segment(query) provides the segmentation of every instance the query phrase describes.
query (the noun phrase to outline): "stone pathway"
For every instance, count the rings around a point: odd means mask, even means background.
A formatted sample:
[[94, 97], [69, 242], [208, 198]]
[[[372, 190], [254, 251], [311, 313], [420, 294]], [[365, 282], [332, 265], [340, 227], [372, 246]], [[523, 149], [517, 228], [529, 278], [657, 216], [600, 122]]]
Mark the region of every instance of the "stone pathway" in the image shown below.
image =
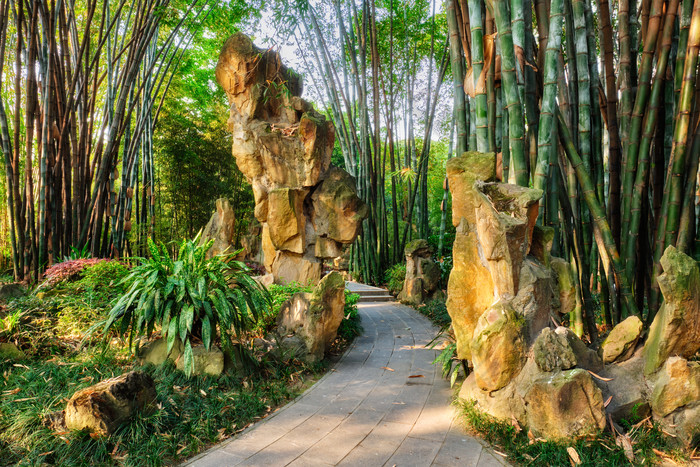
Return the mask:
[[297, 399], [238, 435], [214, 447], [186, 464], [192, 466], [398, 466], [498, 466], [507, 465], [502, 457], [494, 453], [478, 440], [465, 434], [455, 419], [455, 409], [450, 405], [451, 391], [448, 382], [441, 378], [439, 366], [431, 364], [438, 352], [424, 347], [436, 334], [437, 330], [429, 321], [411, 308], [395, 303], [370, 303], [358, 304], [364, 332], [336, 365], [312, 387]]

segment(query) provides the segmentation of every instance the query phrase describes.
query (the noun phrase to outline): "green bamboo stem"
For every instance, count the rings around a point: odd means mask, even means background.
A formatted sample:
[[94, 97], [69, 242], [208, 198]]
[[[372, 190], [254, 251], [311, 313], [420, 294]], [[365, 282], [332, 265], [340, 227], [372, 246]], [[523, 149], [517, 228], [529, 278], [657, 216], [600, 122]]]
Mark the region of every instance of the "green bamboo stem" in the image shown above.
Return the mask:
[[[629, 252], [625, 245], [632, 238], [629, 234], [631, 204], [634, 180], [638, 162], [639, 148], [641, 139], [640, 135], [645, 111], [649, 98], [651, 78], [653, 67], [653, 58], [656, 50], [659, 33], [663, 24], [663, 37], [668, 39], [668, 48], [663, 48], [664, 42], [662, 38], [662, 53], [667, 55], [659, 57], [659, 63], [667, 61], [670, 48], [670, 40], [678, 4], [678, 0], [671, 0], [665, 19], [662, 24], [663, 0], [653, 0], [650, 18], [642, 56], [637, 93], [631, 117], [631, 128], [629, 128], [629, 141], [627, 147], [625, 168], [623, 180], [623, 218], [622, 223], [625, 235], [621, 239], [623, 251]], [[665, 70], [665, 64], [663, 69], [657, 66], [657, 70]], [[629, 255], [625, 255], [625, 262], [629, 259]], [[633, 278], [628, 276], [629, 281]]]
[[599, 243], [599, 250], [605, 248], [610, 258], [616, 276], [619, 283], [624, 304], [633, 314], [639, 316], [639, 312], [636, 306], [633, 293], [625, 274], [615, 242], [604, 211], [599, 203], [595, 193], [595, 188], [573, 143], [567, 126], [561, 112], [557, 111], [559, 133], [566, 155], [575, 171], [577, 178], [582, 190], [582, 194], [600, 234], [596, 239]]
[[452, 0], [448, 2], [447, 15], [447, 19], [449, 31], [451, 69], [453, 74], [454, 96], [454, 107], [455, 123], [457, 135], [456, 146], [456, 153], [461, 154], [467, 151], [467, 129], [465, 107], [465, 95], [463, 87], [464, 77], [464, 62], [461, 50], [461, 41], [459, 38], [459, 28], [457, 22], [455, 11], [455, 2], [458, 0]]
[[528, 186], [529, 180], [524, 148], [524, 128], [522, 106], [518, 93], [515, 69], [515, 58], [513, 41], [510, 23], [510, 17], [506, 0], [490, 0], [497, 26], [501, 57], [501, 66], [502, 86], [507, 104], [509, 127], [509, 140], [515, 183], [521, 186]]
[[[538, 140], [538, 151], [537, 162], [534, 173], [534, 188], [544, 190], [547, 186], [547, 181], [552, 175], [550, 163], [557, 160], [556, 156], [557, 146], [555, 116], [556, 99], [558, 91], [558, 57], [561, 52], [561, 35], [563, 20], [563, 0], [552, 0], [549, 21], [552, 31], [548, 38], [544, 61], [542, 109], [541, 107]], [[540, 217], [545, 211], [545, 199], [540, 199]]]
[[[657, 72], [652, 86], [647, 113], [641, 138], [637, 134], [636, 130], [632, 130], [635, 140], [630, 142], [630, 149], [637, 148], [637, 155], [629, 154], [627, 159], [632, 163], [638, 163], [632, 197], [628, 210], [627, 219], [627, 239], [624, 243], [625, 269], [628, 280], [633, 281], [638, 253], [637, 248], [637, 241], [641, 222], [642, 204], [647, 184], [651, 146], [654, 136], [663, 89], [664, 80], [671, 46], [672, 32], [675, 15], [671, 5], [664, 23], [659, 59], [657, 63]], [[648, 31], [652, 31], [653, 24], [651, 19]], [[672, 0], [672, 4], [678, 5], [677, 0]], [[636, 98], [641, 99], [641, 91]], [[626, 188], [624, 192], [632, 191]], [[624, 176], [628, 177], [629, 171]], [[640, 72], [644, 73], [643, 67]]]
[[697, 185], [697, 176], [700, 159], [700, 125], [696, 124], [693, 140], [692, 147], [690, 151], [691, 159], [688, 172], [688, 177], [683, 198], [683, 206], [680, 223], [677, 244], [677, 248], [688, 255], [692, 255], [693, 240], [695, 229], [694, 223], [698, 221], [695, 216], [695, 193]]
[[475, 93], [474, 100], [474, 110], [476, 137], [476, 150], [482, 152], [488, 152], [488, 129], [487, 106], [487, 98], [485, 86], [482, 87], [478, 85], [483, 70], [484, 60], [483, 11], [482, 4], [483, 0], [468, 0], [469, 19], [471, 28], [471, 44], [473, 88]]
[[669, 205], [665, 241], [666, 245], [675, 244], [677, 238], [681, 207], [686, 165], [688, 134], [694, 94], [698, 60], [700, 53], [700, 2], [695, 0], [692, 14], [691, 25], [698, 25], [690, 28], [684, 66], [683, 79], [679, 99], [671, 158], [672, 170], [670, 182], [669, 198]]

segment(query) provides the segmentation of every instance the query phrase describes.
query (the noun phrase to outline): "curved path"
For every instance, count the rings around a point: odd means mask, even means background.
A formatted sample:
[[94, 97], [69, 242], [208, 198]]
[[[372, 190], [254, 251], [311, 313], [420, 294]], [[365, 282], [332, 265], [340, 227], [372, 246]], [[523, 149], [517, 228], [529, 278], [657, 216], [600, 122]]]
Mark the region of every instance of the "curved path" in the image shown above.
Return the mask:
[[[465, 434], [455, 417], [455, 409], [450, 405], [451, 391], [448, 382], [441, 378], [439, 365], [431, 365], [438, 351], [424, 348], [436, 335], [437, 329], [424, 317], [410, 308], [396, 303], [369, 303], [358, 304], [364, 331], [340, 361], [322, 378], [301, 396], [240, 434], [210, 449], [187, 464], [193, 466], [390, 466], [501, 466], [506, 463], [478, 440]], [[357, 285], [364, 290], [372, 290], [367, 286]]]

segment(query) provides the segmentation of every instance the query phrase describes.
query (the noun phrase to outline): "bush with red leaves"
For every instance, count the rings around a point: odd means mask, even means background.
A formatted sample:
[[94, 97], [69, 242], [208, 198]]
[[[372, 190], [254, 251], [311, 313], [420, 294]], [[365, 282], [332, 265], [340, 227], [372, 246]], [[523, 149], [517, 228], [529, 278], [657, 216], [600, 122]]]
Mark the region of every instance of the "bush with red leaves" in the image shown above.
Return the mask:
[[79, 273], [87, 267], [92, 266], [100, 262], [106, 261], [110, 261], [110, 259], [104, 258], [89, 258], [87, 259], [78, 259], [66, 261], [55, 264], [46, 270], [43, 276], [45, 280], [41, 287], [57, 285], [60, 282], [74, 280], [78, 278]]

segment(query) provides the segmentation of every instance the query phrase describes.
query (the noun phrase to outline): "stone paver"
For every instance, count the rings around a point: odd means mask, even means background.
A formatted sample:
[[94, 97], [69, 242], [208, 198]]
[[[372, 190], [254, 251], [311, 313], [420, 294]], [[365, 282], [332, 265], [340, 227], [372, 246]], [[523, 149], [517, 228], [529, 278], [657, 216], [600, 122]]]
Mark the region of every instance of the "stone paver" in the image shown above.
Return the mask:
[[[364, 331], [334, 368], [299, 398], [240, 434], [214, 447], [186, 464], [198, 467], [221, 466], [400, 466], [489, 466], [506, 465], [505, 461], [476, 439], [465, 434], [455, 420], [455, 410], [451, 405], [451, 392], [448, 382], [441, 378], [439, 366], [431, 364], [437, 352], [424, 347], [438, 332], [430, 322], [411, 308], [395, 303], [360, 303], [358, 307]], [[348, 289], [373, 290], [370, 286], [348, 282]]]

